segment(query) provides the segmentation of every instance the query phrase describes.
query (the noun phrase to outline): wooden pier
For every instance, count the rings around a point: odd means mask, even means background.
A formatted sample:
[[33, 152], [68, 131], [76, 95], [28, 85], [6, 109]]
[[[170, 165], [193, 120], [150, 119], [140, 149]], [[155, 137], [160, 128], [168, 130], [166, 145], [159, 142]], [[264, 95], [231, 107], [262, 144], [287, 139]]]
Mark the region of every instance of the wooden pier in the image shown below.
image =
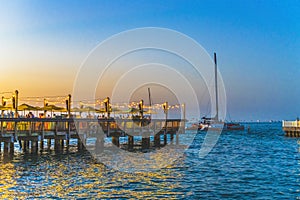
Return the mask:
[[[120, 148], [123, 148], [129, 151], [144, 150], [148, 150], [152, 148], [159, 148], [166, 145], [170, 142], [179, 141], [179, 134], [184, 134], [185, 120], [177, 119], [152, 119], [150, 124], [146, 127], [147, 122], [143, 119], [136, 120], [128, 119], [112, 119], [64, 118], [0, 118], [1, 127], [0, 134], [0, 150], [5, 154], [14, 154], [15, 148], [15, 143], [18, 143], [23, 152], [37, 153], [47, 149], [53, 149], [56, 151], [60, 151], [64, 149], [68, 150], [70, 146], [70, 139], [77, 139], [77, 149], [80, 150], [85, 149], [87, 140], [93, 138], [95, 141], [94, 148], [101, 151], [105, 146], [105, 138], [111, 139], [111, 143]], [[141, 142], [137, 142], [136, 138], [141, 138]], [[122, 139], [122, 143], [120, 143], [120, 138]]]
[[284, 131], [286, 136], [289, 137], [300, 137], [300, 120], [297, 119], [296, 121], [282, 121], [282, 123], [283, 131]]

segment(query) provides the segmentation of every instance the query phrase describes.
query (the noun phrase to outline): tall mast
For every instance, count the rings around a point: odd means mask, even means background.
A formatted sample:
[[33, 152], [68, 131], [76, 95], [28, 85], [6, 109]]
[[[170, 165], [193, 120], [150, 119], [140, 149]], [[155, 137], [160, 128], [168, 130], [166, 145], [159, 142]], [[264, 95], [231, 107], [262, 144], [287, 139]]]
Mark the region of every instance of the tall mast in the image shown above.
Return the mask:
[[149, 102], [150, 106], [152, 106], [151, 97], [150, 88], [148, 88]]
[[215, 118], [218, 120], [219, 120], [218, 113], [218, 91], [217, 76], [217, 60], [216, 53], [214, 53], [214, 57], [215, 69], [215, 86], [216, 102], [216, 114]]

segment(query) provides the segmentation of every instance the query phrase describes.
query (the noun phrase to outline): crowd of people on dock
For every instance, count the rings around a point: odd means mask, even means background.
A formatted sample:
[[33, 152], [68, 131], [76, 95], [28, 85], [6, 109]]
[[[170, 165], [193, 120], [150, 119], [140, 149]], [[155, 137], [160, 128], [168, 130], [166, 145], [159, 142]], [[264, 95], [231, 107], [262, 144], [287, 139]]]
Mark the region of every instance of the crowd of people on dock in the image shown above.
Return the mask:
[[[5, 118], [67, 118], [68, 116], [68, 114], [59, 113], [55, 113], [47, 114], [47, 112], [36, 112], [36, 116], [33, 112], [30, 111], [25, 113], [25, 111], [23, 114], [17, 113], [17, 117], [14, 112], [10, 111], [11, 112], [4, 111], [0, 117]], [[96, 114], [87, 113], [81, 114], [71, 114], [71, 118], [79, 118], [98, 119], [106, 119], [110, 118], [121, 119], [136, 119], [141, 117], [140, 115], [126, 114], [117, 114], [113, 116], [115, 117], [109, 117], [105, 114], [100, 114], [102, 115]], [[145, 118], [150, 118], [150, 116], [146, 115], [142, 117]]]

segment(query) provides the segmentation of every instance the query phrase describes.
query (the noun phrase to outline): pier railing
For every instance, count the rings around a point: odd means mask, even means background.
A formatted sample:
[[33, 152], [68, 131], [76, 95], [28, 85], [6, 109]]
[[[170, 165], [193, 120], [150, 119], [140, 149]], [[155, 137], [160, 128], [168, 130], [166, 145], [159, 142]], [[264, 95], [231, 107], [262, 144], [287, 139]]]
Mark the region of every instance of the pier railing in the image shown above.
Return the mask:
[[[151, 119], [151, 121], [148, 119], [103, 119], [76, 118], [0, 118], [0, 153], [2, 148], [1, 146], [4, 142], [4, 154], [10, 153], [14, 153], [14, 142], [18, 142], [25, 153], [30, 148], [32, 152], [37, 152], [39, 147], [42, 151], [44, 148], [44, 140], [47, 140], [47, 148], [50, 149], [53, 141], [54, 141], [54, 150], [62, 150], [66, 146], [68, 150], [71, 139], [76, 139], [78, 150], [83, 149], [86, 143], [88, 138], [96, 139], [94, 150], [100, 151], [103, 150], [104, 144], [104, 137], [110, 137], [113, 144], [118, 147], [125, 148], [129, 150], [137, 149], [141, 146], [141, 150], [147, 150], [152, 147], [159, 147], [167, 145], [168, 141], [171, 143], [176, 136], [176, 145], [179, 140], [179, 134], [183, 134], [185, 130], [184, 128], [185, 120], [177, 119]], [[120, 145], [119, 137], [127, 137], [128, 143]], [[136, 136], [142, 136], [142, 140], [140, 145], [134, 138]], [[163, 144], [161, 144], [161, 136], [163, 139]]]
[[282, 123], [283, 131], [284, 131], [286, 136], [291, 137], [300, 137], [300, 120], [296, 120], [294, 121], [282, 121]]
[[286, 127], [287, 128], [292, 127], [290, 128], [295, 127], [300, 127], [300, 120], [292, 121], [287, 121], [283, 120], [282, 123], [282, 127]]
[[144, 131], [148, 129], [154, 132], [159, 131], [163, 129], [167, 131], [175, 131], [180, 130], [184, 131], [184, 120], [178, 119], [152, 119], [150, 124], [147, 126], [141, 126], [140, 124], [144, 123], [144, 120], [121, 119], [99, 119], [77, 118], [76, 119], [70, 118], [0, 118], [1, 127], [0, 134], [25, 134], [30, 135], [34, 133], [38, 133], [53, 132], [56, 134], [60, 132], [77, 132], [83, 131], [91, 133], [98, 133], [100, 126], [106, 135], [109, 136], [111, 132], [117, 132], [117, 131], [125, 133], [138, 132]]

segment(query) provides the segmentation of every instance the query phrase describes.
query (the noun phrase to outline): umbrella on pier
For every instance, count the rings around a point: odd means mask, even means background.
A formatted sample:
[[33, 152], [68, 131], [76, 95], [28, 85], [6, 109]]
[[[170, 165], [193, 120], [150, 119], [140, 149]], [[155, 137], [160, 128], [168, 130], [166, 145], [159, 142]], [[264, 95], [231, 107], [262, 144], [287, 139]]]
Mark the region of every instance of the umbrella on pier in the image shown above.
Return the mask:
[[82, 109], [81, 109], [77, 107], [73, 108], [71, 108], [71, 112], [82, 112]]
[[46, 106], [39, 108], [39, 110], [44, 111], [51, 111], [51, 116], [52, 118], [53, 112], [67, 112], [67, 109], [63, 107], [59, 107], [54, 105], [46, 105]]
[[144, 110], [144, 114], [158, 114], [157, 111], [152, 110], [148, 109], [150, 110]]
[[124, 112], [120, 109], [118, 108], [113, 108], [112, 107], [111, 112], [118, 113]]
[[101, 111], [93, 107], [89, 106], [86, 107], [82, 107], [80, 108], [76, 107], [71, 109], [71, 112], [80, 113], [80, 117], [81, 115], [81, 113], [86, 113], [86, 111], [89, 115], [90, 113], [91, 112], [95, 112], [99, 113]]
[[53, 105], [46, 105], [48, 106], [41, 107], [40, 110], [48, 111], [52, 111], [65, 112], [67, 111], [66, 108], [60, 107]]
[[[117, 108], [112, 108], [111, 107], [110, 112], [119, 113], [123, 113], [125, 112]], [[106, 113], [107, 111], [103, 108], [99, 109], [101, 110], [97, 110], [97, 113]]]
[[[131, 108], [128, 110], [122, 112], [125, 113], [130, 113], [131, 114], [138, 113], [142, 112], [137, 108]], [[157, 112], [153, 110], [148, 109], [150, 110], [148, 110], [144, 109], [143, 112], [145, 114], [157, 114]]]
[[25, 103], [24, 103], [18, 106], [18, 108], [19, 111], [24, 111], [24, 115], [25, 117], [25, 113], [26, 109], [28, 111], [38, 111], [39, 109], [40, 108], [29, 105]]
[[21, 111], [29, 110], [34, 111], [39, 110], [39, 108], [32, 106], [24, 103], [18, 106], [18, 110]]
[[139, 109], [135, 108], [131, 108], [125, 111], [124, 112], [124, 113], [128, 113], [133, 114], [134, 113], [138, 113], [141, 111]]
[[81, 112], [99, 112], [99, 110], [93, 107], [89, 106], [86, 107], [82, 108], [81, 107]]
[[103, 108], [99, 109], [101, 110], [97, 110], [97, 113], [106, 113], [106, 110]]
[[5, 110], [11, 110], [12, 108], [13, 107], [1, 106], [0, 105], [0, 110], [4, 111]]

